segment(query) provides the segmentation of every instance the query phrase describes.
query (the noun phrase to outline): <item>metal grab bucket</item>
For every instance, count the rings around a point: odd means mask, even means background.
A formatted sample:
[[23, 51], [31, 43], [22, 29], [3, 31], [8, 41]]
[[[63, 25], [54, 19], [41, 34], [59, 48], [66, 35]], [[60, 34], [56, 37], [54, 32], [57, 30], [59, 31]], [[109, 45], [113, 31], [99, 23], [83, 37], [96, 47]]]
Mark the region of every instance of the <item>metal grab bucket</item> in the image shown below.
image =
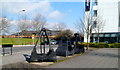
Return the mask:
[[74, 48], [71, 43], [69, 39], [66, 37], [61, 37], [61, 40], [59, 44], [57, 49], [56, 50], [56, 55], [61, 56], [67, 56], [75, 54], [74, 53]]
[[30, 62], [37, 61], [42, 62], [46, 61], [44, 62], [52, 62], [50, 61], [54, 62], [58, 61], [56, 59], [56, 54], [52, 48], [51, 50], [49, 50], [47, 54], [42, 53], [44, 54], [39, 54], [35, 52], [37, 51], [33, 51], [31, 54], [30, 58]]
[[[50, 62], [48, 61], [52, 62], [50, 61], [56, 62], [57, 61], [56, 57], [56, 53], [55, 53], [53, 48], [51, 47], [49, 39], [45, 28], [42, 28], [40, 32], [39, 37], [31, 53], [30, 60], [29, 62], [38, 61], [42, 62], [45, 61]], [[45, 43], [46, 41], [49, 46], [49, 50], [46, 54], [46, 45]], [[41, 51], [38, 53], [37, 50]], [[39, 49], [36, 48], [39, 46]]]
[[76, 54], [79, 53], [84, 53], [85, 51], [84, 46], [79, 45], [78, 42], [80, 40], [79, 35], [80, 34], [76, 33], [74, 34], [74, 38], [75, 42], [74, 40], [74, 46], [75, 48], [74, 49]]

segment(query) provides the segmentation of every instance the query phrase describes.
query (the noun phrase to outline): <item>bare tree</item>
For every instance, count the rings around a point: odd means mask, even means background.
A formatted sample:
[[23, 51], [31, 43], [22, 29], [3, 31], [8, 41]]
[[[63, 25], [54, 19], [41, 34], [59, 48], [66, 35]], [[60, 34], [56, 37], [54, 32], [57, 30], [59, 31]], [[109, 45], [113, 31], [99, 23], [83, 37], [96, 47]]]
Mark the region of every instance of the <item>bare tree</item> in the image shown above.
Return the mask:
[[104, 22], [105, 22], [100, 15], [97, 15], [97, 17], [93, 16], [95, 15], [91, 16], [89, 11], [88, 13], [87, 11], [87, 14], [85, 14], [85, 18], [84, 19], [80, 19], [80, 20], [76, 25], [77, 28], [82, 35], [85, 35], [83, 36], [87, 38], [87, 48], [88, 50], [90, 39], [90, 37], [92, 33], [92, 31], [96, 31], [94, 32], [97, 33], [98, 39], [97, 38], [98, 41], [97, 42], [99, 43], [99, 33], [103, 31], [104, 26]]
[[56, 40], [60, 40], [62, 36], [63, 37], [67, 37], [71, 39], [73, 36], [73, 32], [71, 30], [67, 29], [68, 30], [64, 30], [60, 32], [56, 35]]
[[79, 22], [78, 21], [76, 25], [75, 23], [77, 30], [78, 28], [78, 32], [82, 35], [84, 36], [84, 31], [85, 33], [84, 28], [85, 28], [84, 21], [83, 20], [85, 19], [80, 19]]
[[66, 27], [65, 23], [61, 22], [57, 23], [56, 23], [54, 27], [55, 27], [55, 29], [59, 31], [63, 31]]
[[99, 39], [100, 39], [99, 35], [103, 30], [105, 21], [101, 18], [103, 17], [98, 16], [94, 19], [93, 23], [94, 23], [93, 29], [95, 32], [95, 34], [96, 32], [98, 37], [96, 38], [98, 38], [97, 41], [99, 44]]
[[33, 21], [32, 22], [32, 29], [37, 32], [37, 35], [43, 26], [44, 27], [47, 21], [45, 17], [40, 14], [37, 14]]
[[58, 37], [67, 37], [65, 36], [69, 37], [72, 37], [73, 33], [71, 30], [67, 29], [68, 30], [64, 30], [57, 34]]
[[26, 16], [22, 17], [22, 18], [18, 23], [18, 28], [21, 33], [22, 37], [24, 34], [24, 32], [29, 30], [31, 26], [30, 24], [30, 20], [28, 20], [27, 16]]
[[80, 20], [81, 21], [77, 22], [76, 26], [79, 31], [83, 36], [84, 34], [84, 38], [88, 39], [87, 40], [87, 51], [88, 49], [90, 40], [90, 36], [92, 32], [93, 28], [92, 29], [93, 25], [92, 20], [93, 17], [91, 16], [91, 12], [88, 12], [84, 14], [84, 18], [82, 19], [81, 17]]
[[6, 18], [8, 17], [4, 17], [0, 19], [0, 34], [3, 35], [7, 35], [5, 34], [9, 33], [10, 27], [10, 23], [8, 19]]

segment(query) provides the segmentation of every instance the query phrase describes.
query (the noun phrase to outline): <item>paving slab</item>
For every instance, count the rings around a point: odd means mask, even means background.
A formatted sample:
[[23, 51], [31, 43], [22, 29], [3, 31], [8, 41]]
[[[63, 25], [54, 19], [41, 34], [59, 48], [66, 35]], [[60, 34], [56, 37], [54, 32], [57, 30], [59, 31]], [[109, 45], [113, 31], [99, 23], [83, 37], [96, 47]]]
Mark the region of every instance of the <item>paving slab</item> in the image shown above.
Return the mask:
[[118, 58], [120, 58], [120, 56], [118, 56], [118, 49], [116, 48], [103, 48], [101, 49], [87, 53], [86, 53], [83, 55], [76, 57], [72, 59], [71, 59], [58, 63], [55, 64], [47, 67], [45, 68], [118, 68]]
[[[14, 54], [11, 56], [10, 55], [6, 56], [5, 56], [3, 61], [6, 63], [8, 63], [6, 60], [5, 62], [5, 58], [7, 60], [11, 60], [11, 63], [10, 61], [9, 64], [12, 63], [19, 62], [16, 64], [11, 65], [14, 67], [16, 65], [17, 67], [17, 65], [21, 67], [26, 67], [30, 68], [28, 67], [39, 68], [108, 68], [112, 69], [113, 68], [117, 68], [119, 67], [118, 64], [119, 66], [118, 62], [118, 58], [120, 58], [119, 54], [118, 53], [118, 48], [103, 48], [97, 49], [91, 48], [83, 54], [82, 55], [78, 55], [69, 59], [59, 62], [51, 64], [47, 66], [45, 64], [45, 67], [41, 67], [39, 63], [37, 64], [33, 64], [25, 63], [25, 58], [20, 54], [27, 53], [29, 54], [31, 52], [20, 52], [22, 53], [15, 55], [17, 54]], [[13, 59], [8, 59], [11, 58], [13, 58], [11, 57], [14, 56]], [[18, 57], [21, 56], [23, 57]]]
[[[24, 55], [31, 55], [31, 51], [33, 50], [26, 50], [28, 51], [24, 51], [14, 52], [13, 55], [7, 54], [4, 55], [6, 56], [2, 56], [1, 54], [0, 59], [0, 61], [1, 65], [0, 66], [7, 65], [8, 64], [20, 62], [25, 62], [26, 59], [25, 59]], [[45, 52], [47, 53], [49, 51], [49, 47], [48, 49], [47, 47]], [[38, 48], [37, 51], [38, 52], [40, 52]], [[56, 48], [55, 46], [54, 51]]]

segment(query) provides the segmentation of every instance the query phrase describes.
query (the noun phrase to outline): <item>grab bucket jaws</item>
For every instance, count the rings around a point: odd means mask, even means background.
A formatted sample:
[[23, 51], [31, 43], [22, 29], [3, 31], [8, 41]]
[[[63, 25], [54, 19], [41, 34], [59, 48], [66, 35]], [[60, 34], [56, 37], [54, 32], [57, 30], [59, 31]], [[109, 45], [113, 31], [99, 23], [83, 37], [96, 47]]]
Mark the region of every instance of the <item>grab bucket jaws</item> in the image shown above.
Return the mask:
[[[42, 61], [47, 61], [47, 62], [51, 61], [56, 62], [56, 53], [55, 53], [53, 48], [51, 47], [49, 39], [45, 28], [42, 28], [39, 34], [39, 36], [37, 41], [31, 53], [30, 60], [30, 62], [37, 61], [44, 62]], [[46, 44], [45, 43], [49, 44], [49, 50], [46, 54]], [[39, 50], [40, 52], [38, 53], [37, 51]], [[37, 47], [41, 47], [39, 49]], [[39, 45], [38, 46], [38, 44], [39, 44]]]
[[59, 56], [67, 56], [75, 54], [74, 53], [74, 48], [71, 43], [69, 39], [67, 38], [69, 37], [62, 37], [57, 49], [56, 50], [56, 54]]
[[79, 39], [79, 35], [80, 34], [76, 33], [74, 35], [75, 43], [74, 41], [74, 45], [75, 49], [74, 47], [75, 53], [84, 53], [85, 51], [84, 46], [80, 46], [78, 43], [78, 42], [80, 38]]

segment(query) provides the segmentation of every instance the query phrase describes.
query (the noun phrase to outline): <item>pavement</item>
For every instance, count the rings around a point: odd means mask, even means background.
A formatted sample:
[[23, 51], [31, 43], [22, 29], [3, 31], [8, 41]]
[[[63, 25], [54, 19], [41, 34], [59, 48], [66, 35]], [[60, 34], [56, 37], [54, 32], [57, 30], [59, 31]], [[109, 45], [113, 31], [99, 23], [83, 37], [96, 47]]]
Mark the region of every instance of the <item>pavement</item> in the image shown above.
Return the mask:
[[[118, 53], [118, 48], [102, 48], [92, 51], [90, 50], [93, 48], [91, 48], [83, 54], [75, 57], [73, 57], [64, 61], [56, 63], [53, 64], [45, 67], [46, 68], [118, 68], [119, 64], [118, 63], [118, 58], [120, 58], [120, 55]], [[24, 58], [23, 54], [27, 54], [30, 55], [32, 50], [28, 49], [27, 51], [16, 52], [11, 55], [7, 54], [6, 56], [2, 56], [2, 58], [0, 55], [0, 57], [1, 62], [0, 60], [1, 65], [0, 66], [9, 64], [14, 63], [21, 62], [25, 62], [25, 56]], [[54, 49], [55, 51], [57, 47], [54, 47]], [[46, 48], [46, 51], [48, 51], [48, 48]], [[25, 49], [24, 47], [23, 49]]]
[[[27, 55], [31, 55], [31, 52], [33, 48], [33, 46], [26, 46], [26, 47], [13, 47], [13, 54], [11, 55], [8, 53], [8, 54], [5, 54], [5, 56], [2, 55], [2, 53], [1, 53], [1, 56], [0, 56], [0, 66], [7, 65], [7, 64], [11, 64], [11, 63], [17, 63], [17, 62], [25, 62], [26, 59], [25, 58], [24, 55], [28, 54]], [[10, 50], [10, 48], [5, 48], [5, 50], [6, 52], [11, 52], [9, 51]], [[45, 51], [46, 53], [48, 52], [49, 48], [48, 46], [46, 46], [46, 51]], [[56, 49], [57, 47], [56, 45], [53, 45], [54, 46], [53, 49]], [[39, 47], [37, 47], [37, 52], [39, 53], [40, 52], [39, 49], [38, 49]], [[0, 52], [2, 52], [2, 50], [0, 50]], [[1, 49], [2, 49], [2, 48]]]
[[103, 48], [95, 51], [88, 52], [90, 53], [86, 52], [86, 53], [82, 55], [68, 60], [58, 63], [57, 63], [53, 65], [51, 65], [45, 68], [118, 68], [118, 57], [120, 58], [120, 56], [118, 56], [118, 51], [118, 49], [116, 48]]

